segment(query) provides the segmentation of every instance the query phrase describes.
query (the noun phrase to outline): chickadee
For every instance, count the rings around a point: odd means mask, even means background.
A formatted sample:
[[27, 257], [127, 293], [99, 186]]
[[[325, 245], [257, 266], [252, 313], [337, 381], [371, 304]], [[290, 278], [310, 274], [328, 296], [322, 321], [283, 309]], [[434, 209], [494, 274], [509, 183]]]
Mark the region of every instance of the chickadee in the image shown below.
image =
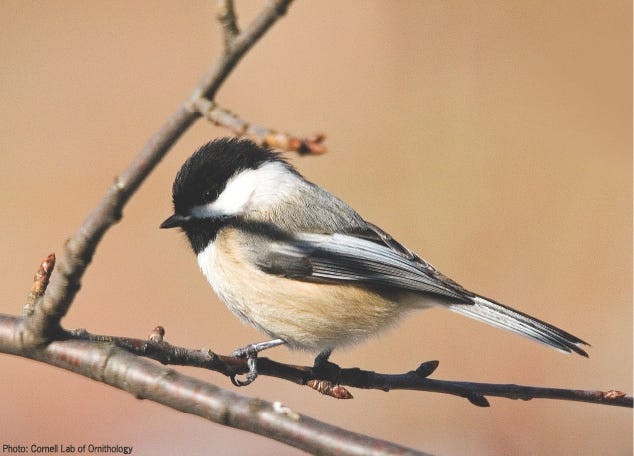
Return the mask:
[[203, 273], [215, 291], [235, 315], [273, 339], [236, 350], [233, 355], [248, 357], [250, 370], [245, 381], [232, 380], [239, 385], [249, 384], [257, 375], [256, 357], [259, 351], [283, 344], [290, 348], [317, 352], [316, 365], [327, 360], [332, 350], [359, 342], [388, 328], [410, 311], [438, 306], [516, 333], [563, 351], [588, 356], [579, 346], [589, 344], [571, 334], [540, 320], [467, 290], [440, 272], [378, 227], [366, 221], [348, 205], [322, 188], [308, 181], [279, 154], [247, 140], [218, 139], [203, 146], [186, 161], [176, 176], [173, 186], [174, 213], [161, 224], [160, 228], [180, 227], [187, 236]]

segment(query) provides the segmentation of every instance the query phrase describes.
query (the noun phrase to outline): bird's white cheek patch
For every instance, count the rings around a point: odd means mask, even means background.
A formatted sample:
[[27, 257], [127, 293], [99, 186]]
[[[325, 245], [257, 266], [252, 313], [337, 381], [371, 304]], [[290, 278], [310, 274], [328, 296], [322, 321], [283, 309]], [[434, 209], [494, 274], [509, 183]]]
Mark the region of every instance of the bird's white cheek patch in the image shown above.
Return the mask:
[[199, 218], [211, 218], [221, 216], [230, 216], [243, 213], [254, 207], [261, 208], [273, 205], [284, 195], [285, 187], [290, 187], [295, 184], [297, 176], [289, 172], [285, 165], [279, 162], [268, 162], [253, 171], [253, 169], [242, 171], [229, 179], [224, 189], [215, 201], [207, 204], [194, 207], [191, 211], [192, 215]]

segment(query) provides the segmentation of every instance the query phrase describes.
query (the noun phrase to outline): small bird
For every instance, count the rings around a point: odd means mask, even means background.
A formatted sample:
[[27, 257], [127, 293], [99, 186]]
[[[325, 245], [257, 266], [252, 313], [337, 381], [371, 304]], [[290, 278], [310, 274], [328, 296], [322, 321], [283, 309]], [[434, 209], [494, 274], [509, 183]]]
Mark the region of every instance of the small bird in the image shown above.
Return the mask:
[[286, 343], [289, 348], [319, 353], [315, 361], [315, 368], [327, 360], [333, 349], [352, 345], [389, 328], [410, 311], [438, 306], [516, 333], [565, 352], [588, 356], [580, 346], [588, 344], [568, 332], [466, 289], [440, 272], [377, 226], [366, 221], [346, 203], [317, 185], [308, 181], [277, 152], [245, 140], [223, 138], [209, 142], [187, 159], [176, 176], [173, 186], [174, 213], [161, 224], [160, 228], [180, 227], [187, 236], [202, 271], [216, 293], [235, 315], [272, 339], [235, 350], [233, 355], [247, 358], [250, 369], [244, 381], [231, 379], [238, 386], [250, 384], [257, 376], [257, 352]]

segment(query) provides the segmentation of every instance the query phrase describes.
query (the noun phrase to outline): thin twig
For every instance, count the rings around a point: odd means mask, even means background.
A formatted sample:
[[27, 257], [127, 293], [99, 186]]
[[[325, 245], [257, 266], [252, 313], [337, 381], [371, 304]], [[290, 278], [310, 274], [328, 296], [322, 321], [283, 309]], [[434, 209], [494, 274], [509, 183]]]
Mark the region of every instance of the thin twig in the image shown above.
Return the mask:
[[255, 125], [240, 118], [239, 116], [209, 100], [200, 98], [192, 104], [202, 115], [216, 125], [221, 126], [230, 130], [237, 136], [244, 136], [248, 137], [258, 144], [276, 149], [293, 152], [297, 152], [301, 155], [312, 154], [318, 155], [327, 152], [327, 148], [322, 144], [325, 139], [325, 134], [318, 133], [311, 136], [302, 138], [286, 133], [279, 132], [270, 128]]
[[240, 32], [237, 22], [237, 17], [235, 11], [233, 0], [217, 0], [217, 13], [216, 17], [222, 27], [223, 37], [225, 49], [225, 53], [230, 53], [233, 43]]
[[[328, 362], [316, 369], [306, 366], [298, 366], [281, 363], [263, 357], [258, 359], [258, 375], [275, 377], [303, 385], [307, 385], [323, 394], [338, 398], [347, 399], [352, 397], [346, 389], [336, 388], [341, 385], [364, 389], [393, 390], [414, 390], [449, 394], [465, 398], [475, 405], [487, 407], [489, 403], [485, 396], [490, 396], [524, 400], [537, 399], [552, 399], [574, 401], [632, 408], [634, 398], [618, 391], [593, 391], [525, 386], [521, 385], [484, 383], [429, 379], [439, 364], [436, 360], [423, 363], [414, 370], [400, 374], [385, 374], [353, 368], [342, 368], [333, 363]], [[245, 359], [217, 354], [208, 349], [190, 349], [172, 345], [163, 340], [165, 332], [162, 327], [156, 327], [149, 340], [89, 334], [84, 330], [78, 330], [67, 333], [68, 338], [98, 342], [108, 342], [131, 353], [153, 359], [167, 365], [177, 365], [203, 368], [221, 373], [227, 376], [233, 376], [246, 373], [249, 369]]]
[[215, 95], [219, 87], [223, 84], [227, 77], [241, 58], [277, 20], [285, 14], [292, 0], [269, 0], [262, 11], [253, 21], [248, 28], [242, 31], [233, 41], [230, 53], [223, 55], [203, 78], [194, 91], [190, 99], [190, 104], [201, 98], [205, 98], [211, 100], [215, 100]]

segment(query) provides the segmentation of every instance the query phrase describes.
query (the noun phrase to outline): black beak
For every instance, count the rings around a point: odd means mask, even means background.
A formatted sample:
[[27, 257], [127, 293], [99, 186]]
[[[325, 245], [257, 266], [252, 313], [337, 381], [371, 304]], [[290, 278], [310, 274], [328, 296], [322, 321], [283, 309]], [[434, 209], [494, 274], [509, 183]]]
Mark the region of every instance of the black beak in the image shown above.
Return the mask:
[[191, 216], [185, 216], [178, 214], [173, 214], [160, 224], [159, 228], [164, 229], [171, 228], [180, 227], [187, 223], [191, 218]]

